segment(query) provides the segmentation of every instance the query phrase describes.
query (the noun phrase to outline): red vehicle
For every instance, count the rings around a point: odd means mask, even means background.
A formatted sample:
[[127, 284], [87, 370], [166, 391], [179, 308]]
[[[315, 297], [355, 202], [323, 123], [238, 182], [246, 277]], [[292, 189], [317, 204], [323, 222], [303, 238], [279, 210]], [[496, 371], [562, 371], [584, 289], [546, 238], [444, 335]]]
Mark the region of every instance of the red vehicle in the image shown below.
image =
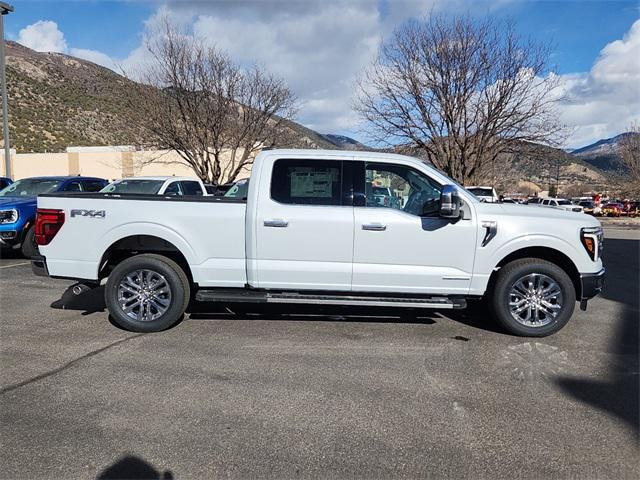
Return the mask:
[[635, 217], [640, 215], [640, 202], [636, 201], [632, 201], [634, 202], [629, 202], [625, 206], [626, 214], [631, 217]]
[[614, 202], [603, 205], [602, 210], [602, 215], [605, 216], [619, 217], [623, 214], [624, 210], [623, 204]]

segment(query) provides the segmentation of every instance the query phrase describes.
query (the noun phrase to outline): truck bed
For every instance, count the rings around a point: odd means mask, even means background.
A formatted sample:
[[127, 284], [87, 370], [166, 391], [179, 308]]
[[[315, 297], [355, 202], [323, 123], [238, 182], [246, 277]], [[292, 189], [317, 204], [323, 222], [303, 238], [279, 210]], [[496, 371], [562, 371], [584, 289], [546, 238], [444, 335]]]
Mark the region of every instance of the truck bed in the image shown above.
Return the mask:
[[50, 244], [40, 247], [41, 254], [48, 258], [47, 262], [50, 274], [54, 276], [97, 280], [103, 253], [119, 241], [131, 236], [145, 236], [161, 238], [169, 242], [184, 255], [191, 268], [194, 281], [202, 286], [242, 287], [246, 282], [245, 239], [245, 221], [246, 201], [232, 198], [204, 196], [120, 195], [99, 193], [84, 194], [46, 194], [38, 196], [38, 208], [64, 209], [65, 219], [63, 227]]

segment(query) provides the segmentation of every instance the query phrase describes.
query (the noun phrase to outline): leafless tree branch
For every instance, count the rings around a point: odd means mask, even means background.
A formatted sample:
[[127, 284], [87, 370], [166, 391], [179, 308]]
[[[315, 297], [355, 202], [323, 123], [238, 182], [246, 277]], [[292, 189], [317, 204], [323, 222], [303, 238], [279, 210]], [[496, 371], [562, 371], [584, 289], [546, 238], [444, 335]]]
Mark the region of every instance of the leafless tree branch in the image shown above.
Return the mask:
[[141, 128], [153, 147], [176, 151], [181, 162], [191, 167], [197, 176], [207, 183], [220, 183], [232, 181], [251, 164], [260, 149], [278, 143], [283, 135], [283, 124], [295, 114], [296, 98], [282, 80], [256, 65], [244, 69], [224, 53], [201, 40], [185, 34], [165, 19], [159, 31], [149, 36], [145, 43], [151, 59], [130, 95], [131, 105], [140, 111]]
[[454, 17], [431, 16], [425, 19], [409, 21], [396, 31], [390, 41], [382, 45], [377, 60], [361, 75], [354, 107], [364, 121], [366, 129], [374, 140], [391, 145], [404, 145], [420, 151], [427, 160], [457, 180], [466, 182], [481, 175], [501, 154], [508, 153], [514, 143], [535, 142], [556, 146], [561, 139], [563, 131], [554, 108], [559, 77], [548, 71], [549, 47], [518, 37], [511, 22], [476, 21], [468, 17]]

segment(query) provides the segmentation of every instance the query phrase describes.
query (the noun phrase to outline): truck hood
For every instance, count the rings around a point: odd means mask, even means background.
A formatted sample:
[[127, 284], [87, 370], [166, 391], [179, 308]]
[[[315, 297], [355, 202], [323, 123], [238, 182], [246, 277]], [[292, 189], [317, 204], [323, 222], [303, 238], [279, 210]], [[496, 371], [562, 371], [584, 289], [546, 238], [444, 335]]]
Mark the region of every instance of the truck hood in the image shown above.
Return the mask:
[[539, 223], [556, 222], [560, 220], [563, 222], [570, 222], [578, 224], [583, 227], [596, 226], [600, 226], [600, 222], [594, 217], [584, 213], [567, 211], [559, 208], [555, 208], [532, 205], [504, 204], [494, 203], [476, 203], [476, 209], [482, 218], [491, 216], [510, 217], [519, 217], [523, 219], [536, 219]]
[[36, 207], [37, 201], [37, 197], [28, 197], [0, 197], [0, 207], [5, 208]]

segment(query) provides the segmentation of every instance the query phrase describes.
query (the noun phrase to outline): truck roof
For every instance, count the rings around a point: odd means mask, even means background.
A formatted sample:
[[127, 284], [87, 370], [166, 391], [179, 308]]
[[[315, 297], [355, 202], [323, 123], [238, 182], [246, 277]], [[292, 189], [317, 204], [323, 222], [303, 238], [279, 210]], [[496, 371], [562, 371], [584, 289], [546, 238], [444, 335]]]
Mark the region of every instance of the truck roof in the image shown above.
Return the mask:
[[[375, 151], [332, 150], [324, 149], [265, 149], [256, 158], [272, 156], [279, 157], [296, 158], [308, 160], [337, 159], [348, 159], [365, 161], [371, 160], [395, 162], [418, 166], [419, 165], [430, 170], [434, 176], [444, 183], [457, 183], [428, 162], [418, 158], [405, 155]], [[479, 201], [471, 195], [468, 200], [476, 202]]]
[[345, 157], [351, 157], [355, 159], [365, 159], [370, 158], [373, 156], [377, 158], [400, 159], [407, 160], [420, 161], [420, 159], [404, 155], [392, 153], [388, 153], [376, 151], [333, 150], [325, 149], [268, 149], [263, 151], [265, 153], [286, 156], [320, 157], [333, 157], [338, 156]]

